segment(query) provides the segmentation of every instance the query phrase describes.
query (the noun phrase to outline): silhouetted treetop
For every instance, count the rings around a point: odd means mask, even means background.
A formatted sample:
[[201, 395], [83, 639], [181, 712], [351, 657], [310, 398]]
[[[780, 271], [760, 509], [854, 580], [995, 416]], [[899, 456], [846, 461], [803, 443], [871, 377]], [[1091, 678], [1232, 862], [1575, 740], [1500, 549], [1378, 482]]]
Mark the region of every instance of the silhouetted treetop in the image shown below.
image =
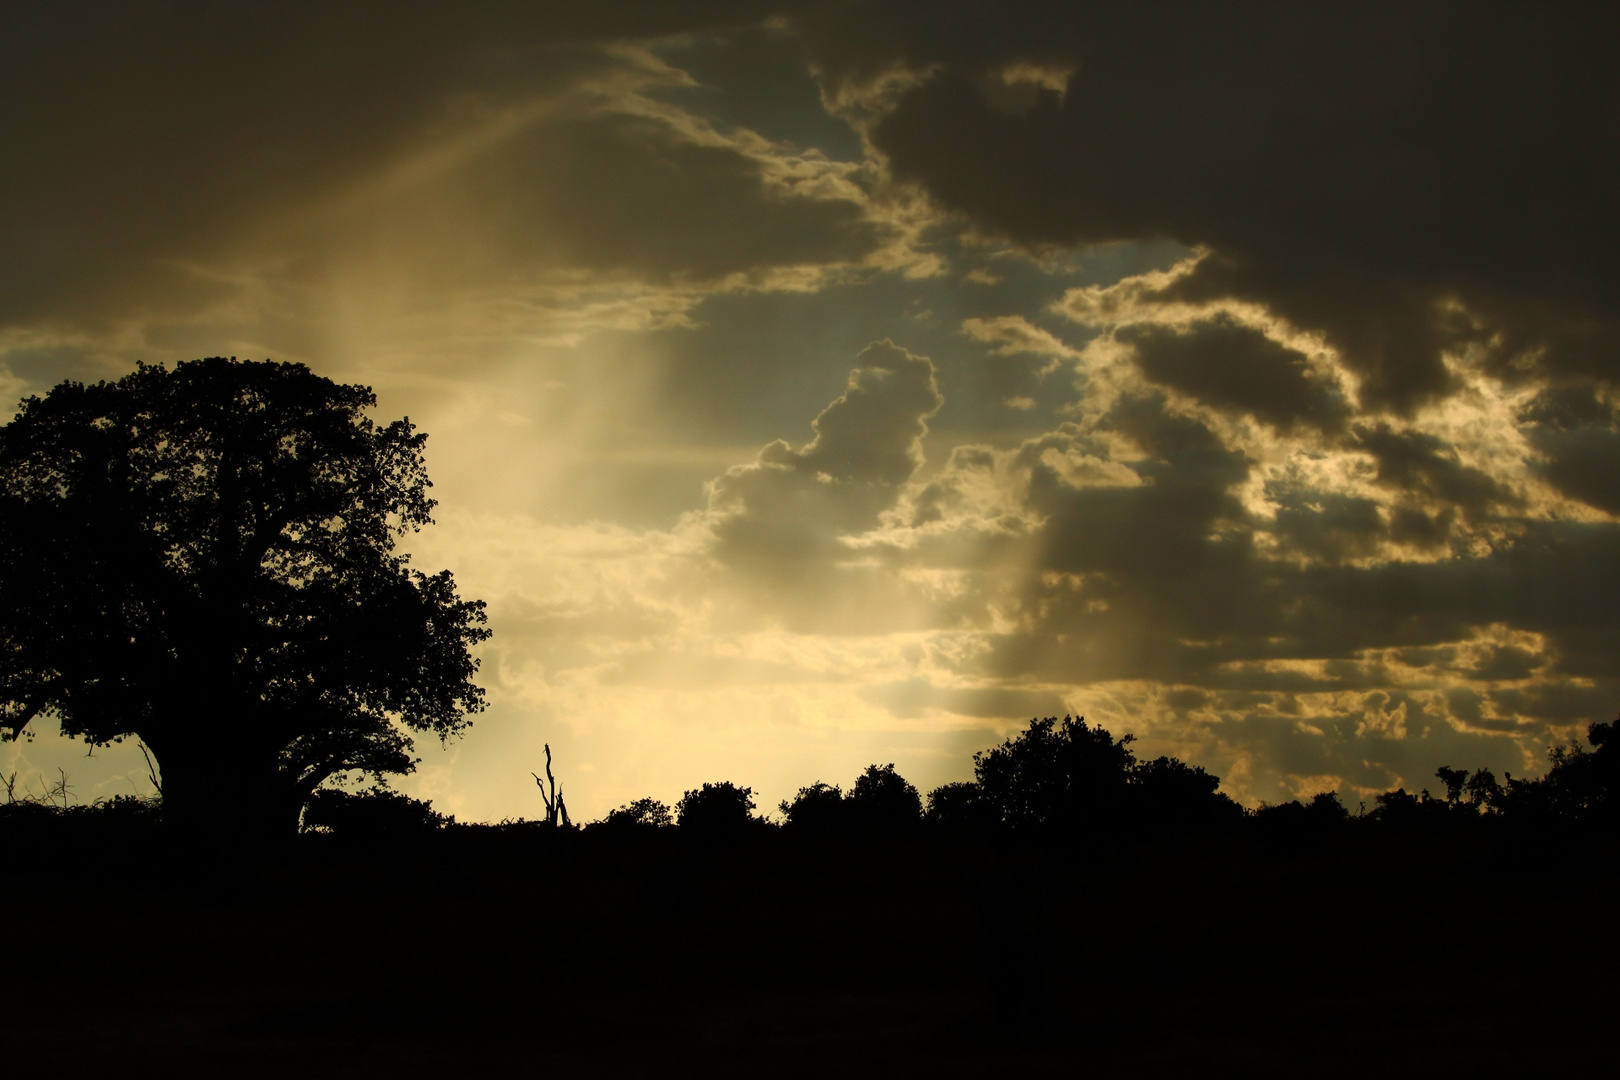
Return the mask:
[[728, 781], [714, 783], [704, 783], [700, 789], [686, 791], [676, 805], [677, 825], [692, 832], [720, 835], [740, 832], [761, 819], [754, 818], [755, 805], [752, 788], [738, 786]]
[[616, 829], [631, 828], [660, 828], [675, 825], [674, 815], [668, 805], [653, 797], [643, 797], [611, 811], [598, 824]]
[[913, 826], [920, 821], [922, 810], [921, 798], [916, 788], [897, 773], [895, 764], [870, 765], [855, 782], [846, 800], [858, 827], [871, 830], [891, 830]]
[[1566, 747], [1555, 747], [1549, 753], [1551, 767], [1546, 775], [1532, 784], [1521, 784], [1522, 797], [1537, 804], [1538, 811], [1554, 817], [1612, 828], [1620, 821], [1620, 743], [1616, 742], [1615, 723], [1595, 723], [1588, 726], [1587, 739], [1593, 748], [1590, 752], [1576, 743]]
[[788, 827], [813, 831], [828, 832], [842, 829], [846, 823], [844, 794], [838, 786], [817, 781], [810, 785], [800, 788], [793, 799], [780, 801], [779, 808]]
[[1110, 816], [1120, 809], [1135, 761], [1130, 745], [1135, 736], [1127, 734], [1116, 740], [1104, 728], [1088, 726], [1083, 717], [1034, 719], [1025, 731], [994, 748], [975, 754], [975, 773], [983, 794], [1001, 823], [1016, 828], [1047, 827], [1068, 828], [1101, 816]]
[[1133, 824], [1152, 826], [1231, 823], [1244, 817], [1242, 807], [1217, 790], [1221, 780], [1203, 769], [1166, 756], [1139, 763], [1130, 747], [1135, 737], [1128, 734], [1117, 738], [1079, 717], [1034, 719], [1025, 731], [975, 756], [975, 785], [948, 785], [931, 793], [929, 820], [973, 827], [988, 822], [1022, 830], [1067, 831], [1104, 825]]
[[1150, 761], [1136, 763], [1130, 774], [1130, 794], [1137, 816], [1150, 824], [1229, 823], [1242, 818], [1245, 810], [1235, 801], [1218, 791], [1221, 779], [1204, 769], [1167, 756], [1161, 756]]
[[1620, 748], [1615, 735], [1616, 723], [1594, 723], [1588, 726], [1587, 741], [1594, 749], [1588, 750], [1577, 743], [1549, 748], [1550, 769], [1541, 779], [1517, 779], [1508, 774], [1501, 784], [1486, 770], [1477, 771], [1464, 786], [1464, 799], [1459, 802], [1472, 810], [1501, 816], [1523, 824], [1576, 824], [1612, 829], [1620, 825]]
[[422, 436], [404, 418], [380, 427], [364, 414], [376, 401], [367, 387], [339, 385], [298, 365], [213, 358], [166, 368], [143, 366], [116, 383], [66, 383], [23, 402], [19, 416], [0, 430], [0, 720], [14, 738], [40, 713], [54, 714], [66, 732], [100, 744], [136, 734], [161, 764], [167, 817], [291, 831], [304, 801], [326, 777], [352, 769], [375, 775], [412, 768], [407, 728], [449, 738], [483, 705], [470, 647], [488, 636], [482, 602], [460, 600], [450, 575], [417, 573], [395, 549], [395, 537], [432, 521]]
[[837, 786], [820, 781], [800, 789], [792, 800], [785, 800], [778, 805], [787, 826], [796, 829], [825, 832], [885, 832], [916, 825], [921, 819], [922, 803], [917, 789], [897, 773], [894, 763], [886, 765], [870, 765], [856, 780], [847, 795]]

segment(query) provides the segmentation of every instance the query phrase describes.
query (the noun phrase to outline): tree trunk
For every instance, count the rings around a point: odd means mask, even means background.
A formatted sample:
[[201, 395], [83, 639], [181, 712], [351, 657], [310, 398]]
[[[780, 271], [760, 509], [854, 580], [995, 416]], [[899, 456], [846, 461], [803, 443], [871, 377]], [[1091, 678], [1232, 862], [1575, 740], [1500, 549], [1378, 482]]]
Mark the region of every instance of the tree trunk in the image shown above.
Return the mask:
[[303, 801], [293, 785], [278, 772], [274, 754], [261, 748], [214, 743], [203, 746], [182, 742], [175, 746], [147, 739], [161, 772], [164, 821], [173, 834], [225, 850], [276, 841], [296, 834]]

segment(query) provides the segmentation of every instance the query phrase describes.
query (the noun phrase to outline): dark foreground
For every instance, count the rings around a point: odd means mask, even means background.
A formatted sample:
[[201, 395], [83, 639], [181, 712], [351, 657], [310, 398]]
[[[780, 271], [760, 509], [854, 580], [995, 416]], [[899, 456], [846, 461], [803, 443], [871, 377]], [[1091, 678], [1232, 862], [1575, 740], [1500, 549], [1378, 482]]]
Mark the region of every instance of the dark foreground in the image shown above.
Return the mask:
[[772, 833], [729, 845], [694, 844], [674, 831], [616, 837], [470, 829], [379, 848], [310, 835], [281, 850], [208, 864], [144, 838], [8, 837], [6, 951], [10, 989], [0, 1023], [8, 1076], [142, 1074], [176, 1070], [236, 1076], [397, 1076], [1244, 1075], [1351, 1076], [1595, 1072], [1614, 1057], [1615, 847], [1577, 838], [1386, 836], [1348, 839], [1313, 850], [1272, 850], [1244, 836], [1174, 844], [1047, 850], [963, 840], [825, 843]]

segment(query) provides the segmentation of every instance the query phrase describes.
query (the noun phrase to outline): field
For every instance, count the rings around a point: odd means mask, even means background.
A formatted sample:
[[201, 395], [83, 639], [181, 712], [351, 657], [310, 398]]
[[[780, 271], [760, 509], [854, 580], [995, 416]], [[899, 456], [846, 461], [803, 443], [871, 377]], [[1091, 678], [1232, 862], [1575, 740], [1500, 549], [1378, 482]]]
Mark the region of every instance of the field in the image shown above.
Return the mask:
[[1614, 960], [1614, 848], [1568, 838], [1361, 836], [1306, 851], [1257, 846], [1252, 836], [1055, 849], [936, 837], [838, 842], [766, 832], [729, 844], [697, 843], [673, 830], [621, 835], [457, 829], [407, 842], [359, 844], [316, 835], [255, 855], [182, 855], [149, 837], [11, 836], [7, 959], [13, 991], [0, 1023], [10, 1075], [144, 1073], [184, 1067], [235, 1076], [1016, 1075], [1453, 1075], [1528, 1070], [1571, 1074], [1609, 1056]]

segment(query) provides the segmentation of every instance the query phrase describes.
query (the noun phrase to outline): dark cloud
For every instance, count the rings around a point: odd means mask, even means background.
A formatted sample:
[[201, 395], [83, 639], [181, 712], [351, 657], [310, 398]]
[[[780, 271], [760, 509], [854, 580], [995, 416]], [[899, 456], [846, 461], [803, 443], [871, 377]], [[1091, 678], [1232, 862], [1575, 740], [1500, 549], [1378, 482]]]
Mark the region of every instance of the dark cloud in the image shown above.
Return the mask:
[[1594, 387], [1588, 384], [1563, 384], [1545, 387], [1520, 409], [1518, 416], [1519, 422], [1539, 428], [1561, 431], [1573, 431], [1589, 427], [1613, 427], [1616, 421], [1616, 414], [1612, 405], [1597, 394]]
[[1109, 573], [1164, 581], [1194, 574], [1210, 560], [1221, 561], [1228, 557], [1220, 545], [1208, 543], [1211, 531], [1221, 519], [1241, 519], [1245, 514], [1228, 490], [1247, 476], [1251, 461], [1229, 449], [1201, 422], [1167, 412], [1164, 397], [1149, 395], [1123, 398], [1108, 415], [1106, 425], [1134, 442], [1147, 457], [1130, 465], [1147, 483], [1131, 487], [1074, 487], [1042, 460], [1033, 464], [1029, 498], [1031, 506], [1046, 518], [1047, 566], [1060, 570]]
[[1547, 459], [1536, 470], [1564, 494], [1611, 514], [1620, 515], [1620, 433], [1611, 428], [1583, 428], [1573, 431], [1544, 430], [1532, 433], [1531, 442]]
[[1275, 522], [1270, 531], [1280, 539], [1289, 552], [1332, 563], [1381, 555], [1392, 532], [1380, 511], [1380, 503], [1370, 499], [1333, 493], [1268, 488], [1268, 495], [1278, 506]]
[[1388, 424], [1382, 423], [1374, 427], [1357, 427], [1355, 434], [1359, 447], [1371, 454], [1377, 463], [1377, 482], [1395, 490], [1435, 500], [1445, 507], [1453, 507], [1472, 517], [1484, 517], [1498, 507], [1520, 505], [1523, 501], [1516, 493], [1481, 470], [1461, 463], [1455, 450], [1437, 436], [1421, 432], [1393, 430]]
[[1515, 646], [1500, 646], [1492, 649], [1488, 657], [1467, 672], [1470, 677], [1479, 681], [1513, 681], [1528, 678], [1546, 662], [1546, 658], [1528, 649]]
[[1590, 385], [1565, 385], [1545, 388], [1535, 396], [1519, 414], [1529, 440], [1542, 457], [1531, 468], [1565, 495], [1612, 514], [1620, 515], [1620, 429], [1620, 419], [1609, 402], [1598, 396]]
[[[1618, 327], [1610, 300], [1620, 282], [1620, 207], [1608, 191], [1620, 146], [1602, 134], [1620, 128], [1620, 81], [1612, 76], [1620, 19], [1600, 4], [1530, 8], [1466, 1], [1411, 2], [1354, 5], [1097, 3], [992, 10], [976, 5], [856, 4], [821, 10], [803, 21], [813, 55], [832, 91], [848, 100], [898, 65], [920, 76], [875, 110], [868, 134], [899, 176], [922, 185], [938, 202], [1014, 239], [1040, 246], [1164, 236], [1214, 253], [1173, 287], [1177, 299], [1255, 301], [1295, 325], [1323, 332], [1360, 377], [1363, 403], [1404, 413], [1455, 388], [1441, 354], [1477, 350], [1503, 378], [1559, 370], [1616, 379]], [[997, 81], [1024, 86], [1024, 108], [1010, 110], [984, 87]]]
[[[389, 7], [363, 2], [295, 3], [270, 5], [73, 3], [5, 5], [0, 21], [0, 134], [9, 164], [0, 174], [0, 324], [89, 325], [161, 311], [186, 313], [220, 300], [244, 266], [308, 257], [307, 235], [289, 252], [273, 242], [297, 216], [353, 195], [357, 186], [399, 166], [424, 147], [441, 144], [526, 104], [624, 66], [603, 44], [760, 20], [773, 8], [740, 0], [598, 4], [497, 2]], [[512, 198], [511, 168], [529, 169], [543, 208], [561, 211], [551, 242], [584, 264], [639, 268], [643, 261], [672, 263], [677, 246], [694, 247], [694, 274], [723, 273], [759, 249], [807, 251], [846, 250], [850, 223], [837, 214], [793, 222], [754, 220], [748, 234], [725, 233], [736, 254], [720, 254], [703, 229], [717, 225], [712, 207], [759, 205], [761, 195], [733, 154], [673, 142], [666, 134], [624, 123], [578, 139], [564, 128], [551, 150], [483, 170], [497, 200]], [[432, 213], [386, 223], [394, 233], [433, 226]], [[627, 234], [652, 218], [664, 232], [637, 245]], [[620, 218], [602, 204], [618, 195], [633, 199], [618, 206]]]
[[1558, 681], [1521, 688], [1500, 688], [1489, 695], [1498, 708], [1507, 712], [1543, 718], [1562, 725], [1581, 727], [1592, 723], [1612, 720], [1616, 711], [1614, 684], [1610, 682], [1587, 686], [1567, 681]]
[[1150, 324], [1129, 325], [1116, 331], [1116, 338], [1134, 347], [1136, 363], [1150, 380], [1190, 395], [1217, 408], [1245, 413], [1281, 431], [1305, 425], [1327, 432], [1341, 429], [1352, 412], [1340, 389], [1310, 372], [1307, 356], [1224, 314], [1181, 328]]
[[[1246, 518], [1229, 493], [1244, 466], [1191, 421], [1163, 416], [1157, 423], [1180, 433], [1174, 439], [1143, 437], [1143, 445], [1171, 451], [1153, 482], [1139, 487], [1073, 488], [1035, 467], [1027, 496], [1043, 520], [1037, 538], [1041, 568], [1067, 575], [1026, 577], [1020, 602], [1027, 628], [998, 636], [980, 662], [983, 671], [1013, 677], [1093, 683], [1121, 679], [1146, 679], [1205, 688], [1294, 694], [1378, 689], [1410, 678], [1390, 668], [1388, 650], [1409, 668], [1427, 669], [1426, 678], [1500, 682], [1535, 677], [1593, 680], [1609, 694], [1620, 693], [1612, 656], [1620, 646], [1606, 603], [1620, 559], [1620, 526], [1519, 520], [1517, 539], [1473, 556], [1414, 562], [1366, 556], [1395, 531], [1367, 499], [1322, 497], [1314, 506], [1297, 497], [1285, 501], [1274, 525]], [[1500, 643], [1461, 663], [1455, 649], [1493, 626], [1539, 636], [1544, 644]], [[1277, 529], [1285, 548], [1317, 556], [1303, 563], [1276, 560], [1257, 547], [1253, 537], [1262, 526]]]

